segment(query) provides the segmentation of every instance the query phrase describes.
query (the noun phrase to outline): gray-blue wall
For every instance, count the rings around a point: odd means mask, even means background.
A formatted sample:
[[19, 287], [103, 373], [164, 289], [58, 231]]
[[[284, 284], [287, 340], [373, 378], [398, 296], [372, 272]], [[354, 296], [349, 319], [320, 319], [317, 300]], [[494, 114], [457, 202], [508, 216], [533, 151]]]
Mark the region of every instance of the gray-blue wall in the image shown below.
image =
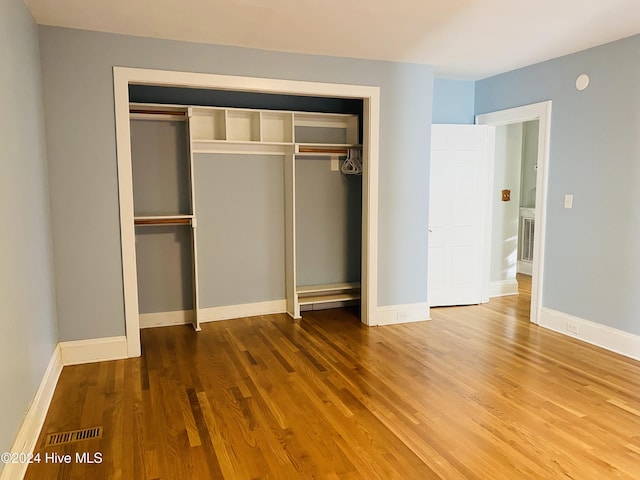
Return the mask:
[[380, 86], [381, 90], [378, 295], [379, 305], [407, 304], [426, 301], [427, 261], [428, 163], [429, 156], [433, 74], [431, 66], [282, 53], [108, 34], [52, 27], [39, 27], [52, 205], [53, 232], [56, 279], [60, 337], [65, 340], [124, 335], [124, 325], [113, 102], [112, 66], [122, 66]]
[[0, 112], [0, 213], [3, 223], [0, 239], [0, 303], [2, 310], [0, 321], [0, 383], [2, 387], [0, 398], [0, 452], [9, 450], [26, 411], [34, 397], [57, 342], [49, 204], [44, 136], [44, 124], [37, 28], [29, 12], [21, 0], [0, 0], [0, 92]]
[[344, 175], [339, 171], [331, 171], [331, 161], [327, 158], [302, 157], [296, 159], [295, 178], [296, 197], [295, 201], [296, 227], [296, 280], [298, 286], [302, 286], [348, 282], [361, 282], [361, 245], [362, 177], [357, 175]]
[[433, 124], [474, 124], [474, 117], [475, 82], [471, 81], [454, 80], [441, 78], [434, 79], [433, 96]]
[[[640, 35], [567, 56], [531, 66], [477, 82], [474, 107], [477, 114], [548, 100], [553, 102], [552, 110], [547, 222], [547, 235], [544, 277], [543, 306], [635, 334], [640, 334], [640, 252], [640, 187]], [[576, 76], [587, 72], [591, 80], [589, 87], [580, 93], [575, 87]], [[563, 198], [566, 193], [574, 194], [573, 209], [563, 209]]]
[[217, 307], [285, 299], [285, 217], [284, 158], [277, 155], [255, 155], [195, 154], [194, 159], [194, 169], [196, 205], [198, 253], [199, 303], [201, 308]]

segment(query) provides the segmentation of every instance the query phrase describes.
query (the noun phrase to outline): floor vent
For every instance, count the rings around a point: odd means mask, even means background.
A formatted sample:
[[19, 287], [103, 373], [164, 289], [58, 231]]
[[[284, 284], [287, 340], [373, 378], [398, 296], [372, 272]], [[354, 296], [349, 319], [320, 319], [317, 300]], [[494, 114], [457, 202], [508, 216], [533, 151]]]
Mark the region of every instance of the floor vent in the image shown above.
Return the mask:
[[45, 447], [55, 446], [59, 445], [72, 443], [95, 438], [102, 438], [103, 427], [95, 427], [91, 428], [64, 432], [53, 433], [46, 436], [45, 443]]
[[535, 220], [531, 218], [522, 218], [522, 225], [520, 245], [520, 250], [521, 260], [531, 262], [533, 261], [534, 243], [534, 236]]

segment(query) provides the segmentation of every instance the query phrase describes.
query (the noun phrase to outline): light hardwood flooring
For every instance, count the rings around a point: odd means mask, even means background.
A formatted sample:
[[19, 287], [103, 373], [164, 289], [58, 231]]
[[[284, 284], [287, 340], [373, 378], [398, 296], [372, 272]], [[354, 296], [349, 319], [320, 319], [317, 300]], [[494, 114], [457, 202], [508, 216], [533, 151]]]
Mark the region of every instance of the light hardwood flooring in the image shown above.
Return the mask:
[[432, 309], [432, 321], [375, 328], [362, 327], [353, 309], [306, 312], [300, 322], [281, 314], [210, 323], [198, 334], [188, 326], [142, 330], [142, 358], [68, 367], [62, 373], [41, 437], [48, 433], [103, 425], [104, 438], [38, 450], [43, 453], [102, 452], [102, 464], [30, 465], [26, 479], [287, 479], [310, 478], [337, 479], [640, 479], [640, 363], [529, 324], [526, 288], [521, 295], [496, 299], [485, 305]]

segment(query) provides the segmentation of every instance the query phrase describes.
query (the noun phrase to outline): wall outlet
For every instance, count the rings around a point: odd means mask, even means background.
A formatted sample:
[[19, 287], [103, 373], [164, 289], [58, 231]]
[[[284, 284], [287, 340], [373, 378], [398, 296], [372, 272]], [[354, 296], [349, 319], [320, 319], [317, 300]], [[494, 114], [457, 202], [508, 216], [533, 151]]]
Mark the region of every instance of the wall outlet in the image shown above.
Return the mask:
[[397, 312], [397, 321], [400, 322], [408, 322], [408, 316], [409, 318], [408, 311]]
[[566, 325], [566, 329], [567, 331], [576, 335], [580, 332], [579, 331], [578, 324], [573, 322], [567, 321]]

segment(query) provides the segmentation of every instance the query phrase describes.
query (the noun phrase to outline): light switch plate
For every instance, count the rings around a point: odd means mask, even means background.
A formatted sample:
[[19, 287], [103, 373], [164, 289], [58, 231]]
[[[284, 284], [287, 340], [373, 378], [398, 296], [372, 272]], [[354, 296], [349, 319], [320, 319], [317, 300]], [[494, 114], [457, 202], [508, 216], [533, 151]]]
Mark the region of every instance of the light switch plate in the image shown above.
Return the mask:
[[573, 195], [571, 194], [565, 194], [564, 199], [564, 208], [567, 209], [571, 209], [573, 205]]

